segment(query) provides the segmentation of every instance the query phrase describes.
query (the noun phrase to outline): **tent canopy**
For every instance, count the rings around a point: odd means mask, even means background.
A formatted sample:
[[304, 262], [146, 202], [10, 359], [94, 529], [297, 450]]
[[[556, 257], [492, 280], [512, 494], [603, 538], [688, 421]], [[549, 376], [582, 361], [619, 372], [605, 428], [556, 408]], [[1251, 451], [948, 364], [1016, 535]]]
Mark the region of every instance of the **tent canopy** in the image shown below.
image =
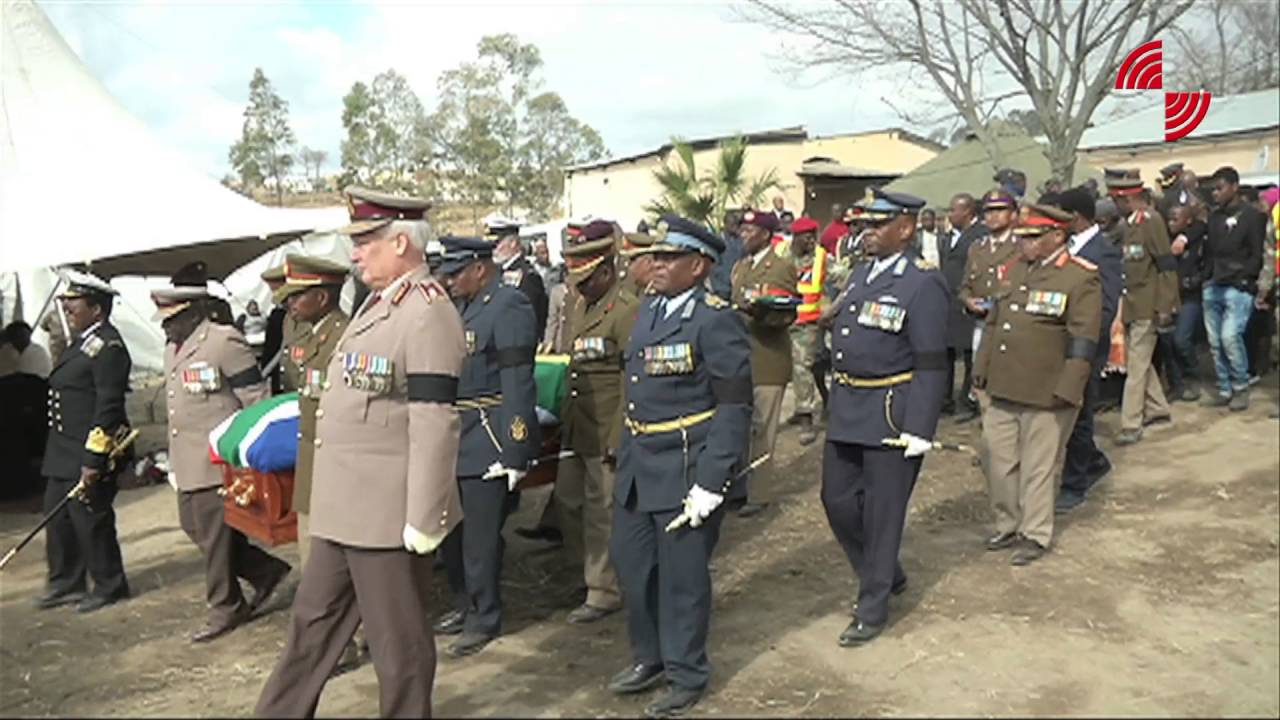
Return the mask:
[[[897, 192], [905, 192], [925, 199], [931, 207], [946, 207], [954, 194], [964, 192], [979, 196], [995, 186], [993, 176], [996, 170], [979, 140], [971, 136], [929, 160], [888, 185], [886, 189]], [[1020, 170], [1027, 175], [1027, 195], [1034, 199], [1038, 187], [1053, 175], [1042, 144], [1015, 126], [1005, 123], [997, 123], [993, 128], [1008, 167]], [[1082, 161], [1076, 161], [1074, 184], [1078, 184], [1090, 177], [1100, 180], [1102, 174]]]
[[268, 208], [240, 195], [196, 171], [123, 108], [87, 70], [37, 6], [29, 0], [5, 0], [0, 11], [0, 270], [15, 271], [80, 264], [105, 277], [126, 274], [166, 275], [192, 259], [205, 259], [213, 276], [223, 277], [250, 259], [308, 231], [336, 227], [347, 222], [344, 207], [315, 210]]

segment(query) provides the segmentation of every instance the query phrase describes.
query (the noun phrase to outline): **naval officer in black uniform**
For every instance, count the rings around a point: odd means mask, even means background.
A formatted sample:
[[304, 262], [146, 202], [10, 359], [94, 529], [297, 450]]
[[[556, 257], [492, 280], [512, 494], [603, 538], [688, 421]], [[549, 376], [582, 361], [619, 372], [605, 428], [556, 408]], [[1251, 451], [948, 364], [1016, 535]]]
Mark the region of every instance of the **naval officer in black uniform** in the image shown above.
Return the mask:
[[725, 500], [745, 496], [745, 484], [735, 481], [750, 433], [752, 396], [749, 338], [744, 322], [725, 301], [705, 291], [704, 284], [724, 246], [724, 240], [697, 224], [673, 215], [660, 220], [651, 281], [655, 294], [641, 305], [624, 358], [624, 428], [618, 457], [611, 550], [626, 605], [633, 663], [610, 680], [609, 688], [618, 695], [644, 691], [667, 679], [669, 691], [645, 709], [649, 717], [666, 717], [685, 712], [699, 702], [711, 672], [706, 647], [712, 600], [708, 565], [719, 535]]
[[478, 652], [501, 632], [500, 574], [504, 547], [502, 528], [515, 496], [507, 496], [524, 475], [540, 446], [540, 432], [535, 410], [534, 357], [540, 333], [536, 332], [533, 309], [527, 297], [516, 287], [505, 284], [492, 257], [494, 246], [480, 238], [441, 237], [444, 250], [437, 273], [444, 281], [463, 319], [467, 352], [457, 391], [457, 404], [462, 424], [457, 467], [464, 518], [445, 540], [442, 547], [455, 609], [441, 617], [434, 629], [443, 634], [462, 634], [447, 651], [456, 658]]
[[[108, 458], [115, 433], [128, 424], [125, 400], [132, 360], [117, 329], [109, 322], [115, 290], [101, 280], [85, 273], [71, 272], [69, 288], [60, 295], [61, 307], [74, 338], [58, 357], [49, 378], [49, 433], [41, 471], [47, 479], [44, 509], [48, 512], [82, 480], [88, 487], [84, 502], [72, 500], [47, 525], [48, 580], [46, 593], [35, 601], [42, 610], [76, 602], [80, 612], [91, 612], [130, 596], [117, 536], [112, 503], [118, 490], [114, 476], [108, 475]], [[93, 589], [88, 592], [87, 576], [93, 579]]]
[[915, 232], [916, 214], [925, 202], [913, 196], [876, 190], [863, 215], [871, 225], [863, 240], [867, 260], [855, 267], [845, 290], [823, 315], [832, 330], [833, 385], [823, 465], [821, 497], [832, 529], [860, 580], [856, 617], [839, 638], [841, 646], [859, 645], [875, 638], [887, 624], [889, 595], [901, 593], [907, 584], [898, 557], [909, 498], [925, 452], [930, 449], [947, 386], [947, 322], [950, 296], [942, 274], [905, 254]]

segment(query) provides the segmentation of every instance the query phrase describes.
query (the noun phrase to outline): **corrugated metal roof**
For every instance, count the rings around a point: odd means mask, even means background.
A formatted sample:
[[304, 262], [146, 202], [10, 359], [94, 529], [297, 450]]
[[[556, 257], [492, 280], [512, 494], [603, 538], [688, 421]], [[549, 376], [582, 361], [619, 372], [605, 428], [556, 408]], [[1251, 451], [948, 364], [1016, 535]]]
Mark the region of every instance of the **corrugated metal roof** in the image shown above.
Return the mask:
[[[808, 138], [807, 129], [802, 125], [778, 129], [747, 133], [737, 133], [683, 141], [696, 150], [706, 149], [742, 134], [749, 144], [762, 144], [781, 141], [804, 140]], [[601, 168], [667, 153], [675, 147], [672, 143], [666, 143], [656, 149], [636, 154], [563, 167], [564, 171], [569, 172]]]
[[[1246, 94], [1212, 97], [1208, 111], [1201, 123], [1187, 138], [1191, 140], [1280, 127], [1280, 89], [1271, 89]], [[1083, 135], [1078, 148], [1084, 151], [1110, 147], [1164, 143], [1164, 104], [1162, 95], [1159, 103], [1117, 120], [1088, 129]]]
[[887, 172], [843, 165], [830, 159], [811, 159], [802, 163], [801, 168], [797, 174], [801, 176], [820, 177], [865, 178], [869, 179], [880, 178], [898, 178], [902, 173]]

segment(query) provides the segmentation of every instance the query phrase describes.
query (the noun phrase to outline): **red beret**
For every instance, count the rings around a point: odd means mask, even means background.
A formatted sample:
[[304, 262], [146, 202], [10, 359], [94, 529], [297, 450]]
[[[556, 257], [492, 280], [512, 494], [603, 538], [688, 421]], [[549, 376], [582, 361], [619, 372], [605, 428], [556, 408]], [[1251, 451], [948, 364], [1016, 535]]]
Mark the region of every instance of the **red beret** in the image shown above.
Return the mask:
[[613, 224], [606, 220], [598, 219], [592, 221], [585, 226], [581, 228], [580, 235], [582, 241], [589, 241], [596, 240], [608, 237], [612, 235], [614, 231]]
[[747, 210], [742, 217], [742, 223], [760, 227], [772, 232], [776, 231], [779, 225], [776, 216], [769, 212], [764, 212], [753, 210]]
[[811, 218], [807, 217], [802, 217], [795, 220], [791, 226], [791, 231], [793, 235], [805, 232], [817, 232], [819, 227], [817, 222]]

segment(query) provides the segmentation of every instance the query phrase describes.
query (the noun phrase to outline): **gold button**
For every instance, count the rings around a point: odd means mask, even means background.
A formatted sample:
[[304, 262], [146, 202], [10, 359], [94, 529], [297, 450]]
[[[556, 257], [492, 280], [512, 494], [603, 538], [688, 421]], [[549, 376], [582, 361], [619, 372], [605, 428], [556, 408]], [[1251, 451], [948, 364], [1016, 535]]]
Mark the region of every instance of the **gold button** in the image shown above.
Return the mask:
[[323, 390], [329, 390], [331, 386], [330, 382], [326, 380], [322, 384], [322, 386], [321, 386]]
[[175, 397], [175, 392], [171, 390], [168, 393], [168, 397], [171, 398]]
[[168, 410], [170, 416], [172, 416], [176, 414], [176, 410], [171, 408]]
[[842, 327], [841, 330], [841, 335], [844, 336], [848, 336], [850, 333], [850, 328], [848, 327]]
[[1010, 306], [1011, 311], [1016, 312], [1020, 311], [1019, 310], [1019, 305], [1015, 303]]
[[314, 440], [314, 446], [317, 447], [321, 447], [322, 443], [322, 441], [319, 437]]
[[633, 403], [628, 403], [628, 410], [633, 411], [635, 410], [635, 404]]
[[632, 375], [631, 377], [631, 381], [634, 385], [634, 383], [638, 383], [638, 376], [636, 375]]
[[1007, 322], [1003, 324], [1003, 330], [1007, 331], [1011, 330], [1011, 324]]
[[836, 354], [836, 359], [838, 360], [842, 360], [843, 358], [843, 352], [839, 350]]
[[302, 436], [301, 432], [297, 433], [297, 439], [301, 440], [303, 436]]
[[578, 378], [578, 374], [576, 371], [571, 373], [571, 379], [576, 379]]
[[315, 413], [315, 417], [318, 419], [322, 418], [324, 415], [324, 411], [321, 409], [317, 409]]
[[576, 390], [572, 390], [571, 393], [571, 397], [577, 397], [578, 395], [578, 391]]
[[60, 432], [64, 431], [63, 430], [63, 426], [60, 424], [58, 424], [57, 429]]
[[178, 434], [178, 429], [175, 428], [171, 430], [171, 435], [173, 436], [177, 436]]
[[55, 426], [55, 423], [53, 419], [49, 419], [48, 424], [49, 427], [51, 428]]
[[999, 348], [1000, 352], [1006, 352], [1007, 348], [1005, 344], [1001, 344]]

